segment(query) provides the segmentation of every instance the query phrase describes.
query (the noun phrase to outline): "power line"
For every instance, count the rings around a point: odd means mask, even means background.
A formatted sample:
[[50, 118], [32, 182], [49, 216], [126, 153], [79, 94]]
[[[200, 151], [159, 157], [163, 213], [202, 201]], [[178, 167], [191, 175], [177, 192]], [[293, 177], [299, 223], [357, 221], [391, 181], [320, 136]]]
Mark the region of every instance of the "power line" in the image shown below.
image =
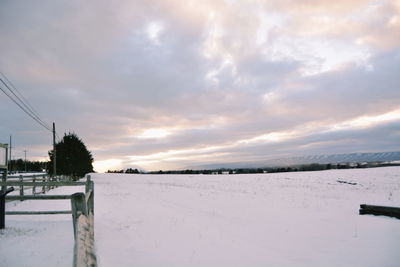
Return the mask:
[[[7, 96], [22, 110], [29, 116], [42, 126], [49, 131], [52, 131], [52, 129], [30, 108], [28, 106], [25, 102], [21, 100], [21, 98], [17, 96], [11, 88], [7, 85], [1, 77], [0, 80], [6, 87], [19, 101], [19, 102], [8, 93], [1, 87], [0, 88], [1, 91]], [[5, 77], [5, 76], [3, 73], [2, 75]]]
[[[22, 104], [29, 113], [34, 117], [41, 122], [42, 125], [47, 126], [44, 128], [50, 129], [50, 126], [43, 121], [39, 116], [39, 115], [34, 112], [29, 106], [32, 106], [28, 103], [27, 105], [20, 97], [18, 97], [12, 89], [5, 83], [3, 79], [0, 78], [1, 81], [12, 94], [19, 100], [20, 104]], [[3, 73], [2, 75], [8, 80], [6, 76]], [[25, 99], [20, 92], [21, 97]]]
[[51, 131], [46, 125], [41, 122], [37, 119], [31, 114], [26, 110], [14, 99], [4, 90], [3, 89], [1, 86], [0, 89], [5, 94], [17, 105], [29, 116], [42, 126], [48, 130]]
[[[24, 101], [19, 100], [24, 104], [25, 101], [26, 105], [25, 106], [29, 107], [29, 108], [34, 115], [38, 118], [40, 117], [40, 115], [33, 107], [29, 102], [15, 86], [7, 77], [4, 73], [0, 71], [0, 73], [3, 77], [8, 83], [18, 94], [23, 100]], [[49, 124], [48, 124], [41, 120], [45, 124], [50, 128]], [[15, 95], [14, 92], [13, 94]]]
[[[17, 89], [13, 84], [4, 74], [4, 73], [0, 72], [3, 77], [10, 85], [10, 86], [0, 77], [1, 84], [2, 82], [6, 88], [13, 94], [11, 95], [7, 92], [0, 86], [0, 90], [8, 97], [29, 116], [39, 124], [49, 131], [53, 133], [53, 144], [54, 162], [53, 164], [54, 170], [53, 176], [56, 174], [56, 152], [55, 137], [59, 138], [56, 132], [55, 127], [55, 123], [53, 122], [52, 128], [45, 122], [41, 119], [38, 113], [21, 93]], [[26, 150], [24, 150], [25, 154], [25, 173], [26, 171]], [[15, 93], [16, 91], [19, 95], [19, 96]], [[14, 97], [11, 96], [14, 95]]]

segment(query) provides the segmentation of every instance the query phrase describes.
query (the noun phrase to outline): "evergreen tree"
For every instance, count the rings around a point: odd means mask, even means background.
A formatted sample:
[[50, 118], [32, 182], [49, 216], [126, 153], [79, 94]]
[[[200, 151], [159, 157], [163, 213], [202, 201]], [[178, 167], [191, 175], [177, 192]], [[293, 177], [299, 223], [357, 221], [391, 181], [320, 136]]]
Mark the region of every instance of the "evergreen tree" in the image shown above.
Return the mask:
[[[65, 134], [62, 140], [56, 144], [56, 173], [58, 174], [69, 175], [76, 179], [82, 177], [88, 173], [93, 172], [93, 165], [92, 167], [93, 158], [90, 151], [86, 147], [86, 146], [78, 136], [74, 133]], [[49, 153], [50, 161], [48, 165], [48, 173], [53, 174], [54, 151], [50, 150]]]

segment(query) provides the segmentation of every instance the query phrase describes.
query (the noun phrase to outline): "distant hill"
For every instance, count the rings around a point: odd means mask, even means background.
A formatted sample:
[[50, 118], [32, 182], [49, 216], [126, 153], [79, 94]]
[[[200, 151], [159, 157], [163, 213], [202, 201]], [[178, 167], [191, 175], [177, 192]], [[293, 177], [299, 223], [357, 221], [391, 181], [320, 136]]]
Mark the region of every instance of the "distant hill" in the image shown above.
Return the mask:
[[382, 152], [380, 153], [358, 153], [344, 154], [322, 155], [304, 156], [288, 158], [279, 159], [271, 160], [269, 164], [285, 165], [302, 164], [308, 164], [315, 163], [324, 164], [335, 163], [333, 164], [342, 163], [353, 162], [357, 163], [366, 162], [384, 162], [400, 160], [400, 152]]
[[199, 169], [237, 168], [255, 168], [289, 166], [303, 164], [309, 164], [313, 163], [324, 164], [352, 163], [373, 162], [381, 162], [400, 161], [400, 151], [395, 152], [364, 153], [337, 154], [326, 155], [320, 155], [300, 156], [284, 158], [270, 159], [261, 161], [249, 162], [241, 162], [221, 163], [209, 164], [198, 166], [193, 166], [188, 168]]

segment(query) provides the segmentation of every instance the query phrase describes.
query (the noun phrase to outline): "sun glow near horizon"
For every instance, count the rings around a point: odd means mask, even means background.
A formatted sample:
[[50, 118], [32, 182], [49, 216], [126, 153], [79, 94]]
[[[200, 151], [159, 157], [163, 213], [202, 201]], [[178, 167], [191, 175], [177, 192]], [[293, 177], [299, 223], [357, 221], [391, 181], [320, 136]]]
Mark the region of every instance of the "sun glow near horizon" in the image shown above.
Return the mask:
[[102, 173], [107, 171], [110, 170], [117, 170], [122, 169], [124, 168], [123, 164], [122, 166], [123, 160], [113, 158], [115, 159], [99, 160], [95, 160], [93, 163], [94, 171]]
[[[216, 146], [206, 146], [164, 151], [151, 154], [133, 156], [129, 156], [129, 162], [135, 166], [142, 166], [145, 168], [154, 170], [159, 169], [163, 169], [164, 166], [168, 168], [176, 168], [180, 165], [171, 164], [171, 162], [178, 161], [186, 161], [190, 160], [194, 163], [208, 158], [210, 159], [219, 156], [228, 158], [232, 154], [228, 151], [231, 149], [236, 149], [239, 147], [253, 146], [257, 144], [274, 143], [283, 143], [290, 140], [304, 138], [318, 132], [344, 131], [354, 129], [361, 127], [371, 127], [377, 124], [392, 121], [400, 121], [400, 109], [397, 109], [390, 112], [371, 116], [358, 117], [338, 124], [334, 124], [328, 127], [324, 124], [316, 124], [314, 123], [308, 126], [306, 125], [294, 130], [278, 132], [273, 132], [260, 135], [251, 138], [239, 140], [232, 143], [227, 143]], [[325, 141], [329, 143], [332, 141]]]

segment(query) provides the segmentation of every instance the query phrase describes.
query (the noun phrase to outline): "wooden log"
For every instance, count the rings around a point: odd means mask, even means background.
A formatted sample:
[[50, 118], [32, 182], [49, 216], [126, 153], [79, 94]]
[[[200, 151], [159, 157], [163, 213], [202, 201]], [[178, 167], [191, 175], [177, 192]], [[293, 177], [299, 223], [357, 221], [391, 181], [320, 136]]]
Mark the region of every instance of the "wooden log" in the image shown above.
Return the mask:
[[24, 196], [6, 196], [6, 200], [21, 200], [19, 199], [28, 200], [56, 200], [71, 199], [71, 195], [32, 195], [28, 195]]
[[4, 213], [7, 215], [48, 215], [65, 214], [70, 214], [73, 212], [71, 211], [65, 210], [67, 211], [8, 211]]
[[377, 215], [381, 215], [385, 216], [394, 217], [400, 219], [400, 208], [398, 207], [381, 206], [373, 205], [361, 204], [360, 207], [359, 214], [362, 215], [366, 214]]

